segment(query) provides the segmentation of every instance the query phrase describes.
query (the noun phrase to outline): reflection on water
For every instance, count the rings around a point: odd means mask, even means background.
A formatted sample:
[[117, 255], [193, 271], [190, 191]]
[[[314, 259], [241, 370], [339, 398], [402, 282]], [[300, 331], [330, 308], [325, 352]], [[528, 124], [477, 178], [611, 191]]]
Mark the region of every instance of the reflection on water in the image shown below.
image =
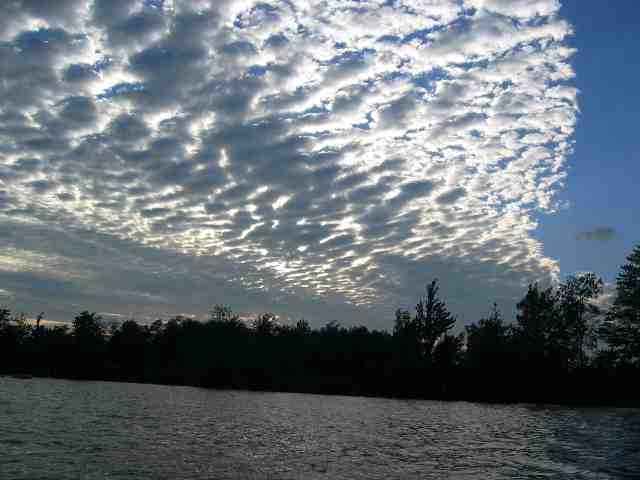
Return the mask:
[[217, 391], [180, 387], [40, 379], [26, 380], [0, 378], [0, 478], [5, 479], [165, 479], [414, 479], [511, 479], [515, 478], [592, 479], [640, 478], [640, 410], [486, 405], [331, 396]]

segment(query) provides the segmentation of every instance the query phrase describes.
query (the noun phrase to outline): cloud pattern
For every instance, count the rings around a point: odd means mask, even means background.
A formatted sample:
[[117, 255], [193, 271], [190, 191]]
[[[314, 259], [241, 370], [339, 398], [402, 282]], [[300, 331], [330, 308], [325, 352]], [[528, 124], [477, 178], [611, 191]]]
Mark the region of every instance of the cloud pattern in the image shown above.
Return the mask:
[[[17, 0], [0, 5], [0, 216], [14, 231], [39, 229], [43, 238], [56, 238], [64, 232], [89, 232], [128, 252], [154, 250], [193, 270], [223, 267], [220, 281], [265, 301], [239, 306], [252, 310], [283, 299], [296, 304], [296, 311], [314, 318], [324, 313], [316, 302], [324, 299], [369, 319], [372, 311], [410, 304], [427, 280], [439, 276], [462, 316], [488, 298], [513, 298], [529, 280], [553, 281], [560, 271], [557, 262], [544, 256], [541, 244], [532, 237], [535, 214], [555, 209], [554, 194], [562, 186], [578, 110], [567, 39], [573, 28], [559, 16], [559, 0], [138, 0]], [[18, 265], [31, 257], [34, 269], [47, 276], [55, 269], [61, 289], [84, 284], [71, 271], [87, 252], [50, 242], [37, 254], [5, 235], [1, 241], [15, 250], [0, 267], [15, 282], [26, 272]], [[170, 299], [174, 279], [168, 274], [164, 284], [137, 293]], [[132, 281], [112, 278], [102, 295], [107, 299], [109, 288]], [[93, 257], [94, 268], [112, 268]]]

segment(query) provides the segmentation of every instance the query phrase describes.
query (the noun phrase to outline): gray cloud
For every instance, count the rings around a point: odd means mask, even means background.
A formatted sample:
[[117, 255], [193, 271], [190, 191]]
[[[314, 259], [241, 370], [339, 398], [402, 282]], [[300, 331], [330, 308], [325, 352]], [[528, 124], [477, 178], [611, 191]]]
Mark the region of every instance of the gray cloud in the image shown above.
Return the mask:
[[616, 238], [618, 234], [615, 228], [611, 227], [601, 226], [603, 227], [597, 227], [592, 229], [579, 232], [576, 236], [577, 240], [594, 241], [607, 241], [612, 240]]
[[18, 0], [0, 5], [0, 226], [6, 229], [0, 272], [20, 309], [54, 309], [61, 320], [80, 307], [150, 317], [160, 312], [204, 311], [211, 302], [223, 300], [243, 311], [278, 309], [319, 321], [342, 316], [378, 327], [388, 327], [394, 307], [413, 304], [418, 287], [437, 276], [461, 317], [471, 319], [496, 293], [514, 300], [529, 281], [553, 282], [560, 272], [557, 262], [544, 256], [532, 234], [534, 214], [554, 208], [554, 195], [562, 182], [577, 110], [566, 38], [572, 28], [558, 17], [558, 1], [444, 0], [433, 2], [360, 2], [357, 9], [337, 0], [323, 2], [219, 0], [170, 1], [80, 0], [53, 2]]
[[436, 199], [436, 202], [441, 205], [447, 205], [452, 204], [465, 197], [466, 195], [466, 191], [463, 187], [458, 187], [440, 194]]

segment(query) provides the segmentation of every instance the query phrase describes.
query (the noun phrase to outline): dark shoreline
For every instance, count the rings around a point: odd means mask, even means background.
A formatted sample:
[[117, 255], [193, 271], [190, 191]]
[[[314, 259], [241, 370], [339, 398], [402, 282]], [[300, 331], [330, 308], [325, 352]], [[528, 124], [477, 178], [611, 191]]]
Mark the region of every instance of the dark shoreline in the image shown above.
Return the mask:
[[350, 391], [324, 391], [317, 389], [278, 389], [242, 387], [214, 387], [202, 385], [175, 382], [169, 383], [146, 381], [139, 379], [97, 378], [83, 378], [67, 376], [53, 376], [33, 374], [7, 373], [0, 373], [0, 378], [5, 377], [22, 380], [43, 379], [62, 380], [76, 382], [96, 382], [164, 386], [169, 387], [184, 387], [220, 391], [233, 391], [259, 393], [273, 393], [311, 395], [356, 397], [413, 401], [435, 401], [448, 403], [463, 402], [475, 403], [487, 405], [528, 405], [542, 408], [547, 407], [613, 408], [628, 409], [640, 409], [640, 397], [623, 399], [574, 399], [542, 398], [534, 399], [520, 398], [504, 399], [481, 396], [446, 397], [409, 395], [404, 396], [391, 394], [372, 394], [364, 392]]
[[216, 304], [206, 322], [180, 316], [143, 325], [129, 319], [121, 324], [106, 324], [97, 313], [84, 310], [74, 318], [71, 330], [66, 326], [47, 328], [27, 322], [26, 314], [12, 315], [10, 310], [0, 308], [0, 370], [8, 373], [71, 379], [103, 380], [255, 391], [288, 392], [434, 400], [459, 400], [496, 403], [527, 403], [573, 405], [640, 406], [640, 390], [636, 388], [640, 376], [640, 245], [628, 258], [617, 283], [617, 296], [607, 312], [593, 302], [602, 293], [603, 281], [591, 273], [572, 276], [555, 288], [531, 284], [517, 307], [516, 321], [505, 322], [496, 304], [488, 315], [453, 335], [456, 320], [440, 297], [436, 279], [426, 286], [426, 295], [419, 298], [414, 314], [405, 309], [396, 310], [393, 332], [370, 330], [364, 326], [345, 327], [334, 320], [315, 330], [303, 318], [294, 324], [284, 324], [272, 313], [259, 314], [253, 322], [245, 322], [226, 305]]

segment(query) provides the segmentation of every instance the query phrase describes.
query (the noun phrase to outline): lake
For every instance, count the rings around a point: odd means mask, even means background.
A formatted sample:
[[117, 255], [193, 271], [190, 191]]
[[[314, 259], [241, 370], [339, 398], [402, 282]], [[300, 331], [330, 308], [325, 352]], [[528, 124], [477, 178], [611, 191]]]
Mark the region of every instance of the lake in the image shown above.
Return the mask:
[[197, 388], [102, 382], [81, 382], [47, 379], [22, 380], [0, 377], [0, 479], [433, 479], [512, 479], [516, 478], [595, 479], [640, 478], [640, 410], [520, 405], [488, 405], [469, 403], [382, 399], [355, 397], [206, 390]]

